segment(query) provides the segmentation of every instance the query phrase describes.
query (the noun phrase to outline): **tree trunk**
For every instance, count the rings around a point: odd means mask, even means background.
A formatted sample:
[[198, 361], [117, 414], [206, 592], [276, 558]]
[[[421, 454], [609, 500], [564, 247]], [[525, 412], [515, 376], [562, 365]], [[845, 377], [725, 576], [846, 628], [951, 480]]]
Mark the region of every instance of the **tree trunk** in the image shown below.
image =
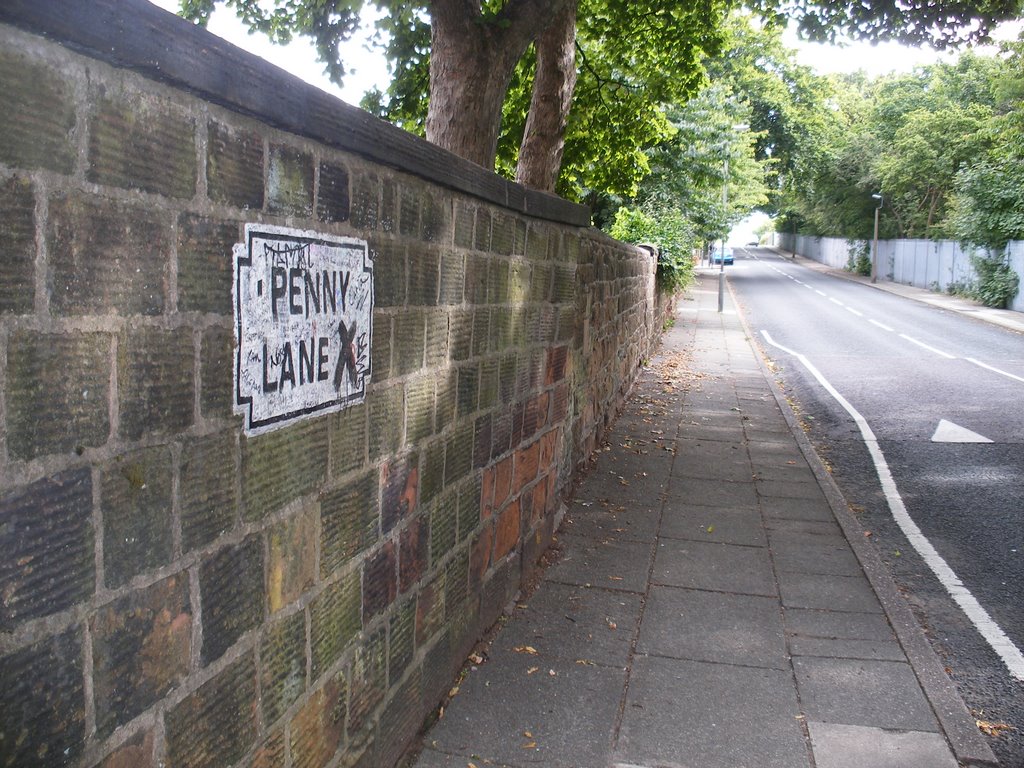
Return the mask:
[[577, 0], [570, 0], [536, 40], [537, 59], [536, 72], [530, 108], [520, 149], [515, 180], [526, 186], [548, 192], [554, 192], [559, 175], [565, 143], [565, 133], [577, 75], [575, 63], [575, 33]]
[[432, 36], [429, 103], [425, 127], [428, 141], [489, 169], [493, 170], [501, 121], [502, 107], [514, 69], [529, 44], [561, 10], [568, 0], [510, 0], [492, 21], [482, 18], [479, 0], [430, 0]]

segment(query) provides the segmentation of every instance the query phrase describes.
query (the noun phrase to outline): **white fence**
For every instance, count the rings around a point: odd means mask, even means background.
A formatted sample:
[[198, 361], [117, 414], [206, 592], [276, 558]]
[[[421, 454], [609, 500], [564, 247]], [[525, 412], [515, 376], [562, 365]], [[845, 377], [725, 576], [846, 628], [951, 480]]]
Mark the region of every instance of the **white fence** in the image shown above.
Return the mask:
[[[970, 256], [957, 242], [949, 241], [912, 240], [879, 240], [878, 278], [943, 292], [952, 284], [964, 284], [976, 279]], [[850, 260], [850, 254], [859, 243], [842, 239], [797, 235], [795, 253], [837, 269], [846, 268]], [[1013, 241], [1008, 246], [1008, 262], [1021, 279], [1022, 289], [1008, 306], [1012, 310], [1024, 312], [1024, 241]], [[787, 233], [776, 233], [776, 242], [781, 249], [792, 253], [794, 236]]]

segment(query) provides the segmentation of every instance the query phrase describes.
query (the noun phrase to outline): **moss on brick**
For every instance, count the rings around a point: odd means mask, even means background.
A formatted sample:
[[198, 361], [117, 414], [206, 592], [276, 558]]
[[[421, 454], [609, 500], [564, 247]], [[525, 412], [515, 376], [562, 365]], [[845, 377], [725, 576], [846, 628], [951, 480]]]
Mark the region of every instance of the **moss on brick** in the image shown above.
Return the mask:
[[4, 242], [4, 255], [0, 262], [0, 314], [27, 314], [33, 310], [35, 299], [35, 263], [36, 247], [35, 224], [35, 197], [31, 181], [22, 177], [14, 177], [0, 184], [0, 242]]
[[43, 168], [65, 174], [73, 173], [77, 151], [74, 132], [76, 122], [73, 80], [46, 66], [29, 61], [17, 51], [1, 51], [0, 56], [0, 81], [5, 85], [0, 91], [0, 156], [0, 162], [11, 167], [29, 169]]
[[148, 432], [172, 434], [182, 431], [194, 423], [195, 354], [191, 328], [181, 328], [169, 331], [158, 328], [140, 327], [130, 329], [120, 338], [117, 361], [121, 435], [130, 439], [137, 439]]
[[242, 209], [262, 209], [264, 201], [263, 161], [264, 149], [262, 137], [255, 132], [233, 127], [211, 119], [208, 123], [207, 156], [207, 186], [210, 199]]

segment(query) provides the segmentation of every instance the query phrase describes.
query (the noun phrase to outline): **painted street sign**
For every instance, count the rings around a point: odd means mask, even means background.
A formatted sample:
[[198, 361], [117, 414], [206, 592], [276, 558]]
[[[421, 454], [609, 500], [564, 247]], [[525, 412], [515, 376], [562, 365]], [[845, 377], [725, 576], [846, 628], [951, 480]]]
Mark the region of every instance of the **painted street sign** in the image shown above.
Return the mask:
[[297, 420], [335, 411], [362, 401], [371, 370], [370, 349], [373, 307], [373, 266], [365, 241], [268, 225], [246, 224], [245, 242], [234, 246], [235, 372], [235, 412], [245, 415], [245, 434], [256, 434], [275, 429]]

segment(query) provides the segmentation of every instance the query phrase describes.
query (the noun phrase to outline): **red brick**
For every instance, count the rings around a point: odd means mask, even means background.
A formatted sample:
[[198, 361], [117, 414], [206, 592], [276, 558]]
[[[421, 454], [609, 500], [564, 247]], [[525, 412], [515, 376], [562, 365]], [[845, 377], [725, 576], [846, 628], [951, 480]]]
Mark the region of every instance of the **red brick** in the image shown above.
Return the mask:
[[470, 575], [471, 589], [477, 590], [483, 581], [483, 577], [490, 565], [491, 559], [491, 552], [493, 545], [493, 525], [487, 524], [480, 532], [473, 541], [470, 557]]
[[568, 346], [561, 346], [548, 349], [546, 365], [545, 384], [550, 385], [558, 382], [565, 378], [567, 373], [568, 353]]
[[416, 646], [420, 647], [427, 643], [434, 634], [442, 628], [444, 619], [444, 609], [443, 598], [444, 592], [443, 575], [422, 586], [417, 596], [416, 615]]
[[129, 741], [118, 748], [108, 756], [99, 764], [98, 768], [151, 768], [156, 765], [153, 754], [154, 740], [154, 734], [152, 730], [139, 732]]
[[495, 561], [500, 560], [514, 550], [519, 542], [521, 526], [521, 515], [520, 500], [516, 499], [500, 512], [498, 516], [495, 534], [495, 544], [494, 557]]
[[496, 467], [491, 467], [484, 470], [482, 474], [482, 481], [480, 505], [480, 520], [489, 518], [493, 514], [494, 492], [494, 486], [496, 474]]
[[527, 400], [524, 416], [522, 436], [524, 440], [529, 439], [547, 425], [548, 407], [550, 396], [546, 391]]
[[515, 482], [514, 486], [518, 491], [535, 480], [538, 473], [540, 454], [540, 441], [520, 450], [515, 455]]
[[374, 616], [384, 611], [394, 600], [397, 595], [397, 569], [396, 565], [397, 555], [394, 541], [388, 540], [383, 547], [365, 561], [363, 573], [363, 619], [364, 625]]
[[558, 430], [552, 429], [542, 436], [540, 442], [540, 456], [539, 460], [541, 473], [545, 472], [554, 466], [557, 452], [557, 446]]
[[512, 489], [513, 467], [513, 457], [509, 456], [497, 465], [494, 486], [494, 504], [495, 508], [500, 507], [508, 499]]

